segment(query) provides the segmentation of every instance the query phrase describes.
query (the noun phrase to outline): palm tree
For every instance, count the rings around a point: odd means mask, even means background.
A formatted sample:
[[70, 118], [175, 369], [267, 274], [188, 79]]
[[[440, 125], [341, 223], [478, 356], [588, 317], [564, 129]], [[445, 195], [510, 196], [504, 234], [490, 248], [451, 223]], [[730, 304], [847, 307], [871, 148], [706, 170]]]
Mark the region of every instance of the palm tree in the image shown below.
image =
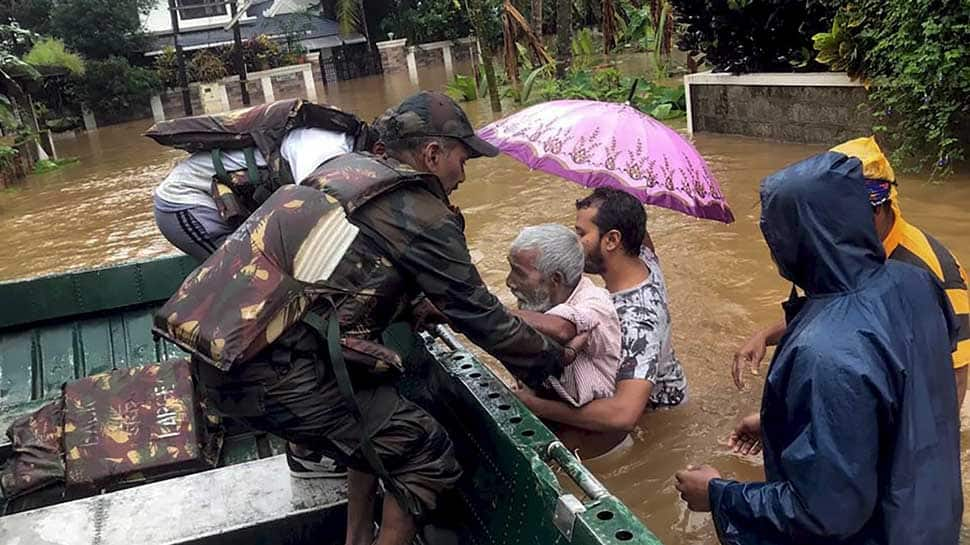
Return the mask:
[[616, 13], [614, 0], [602, 0], [602, 13], [601, 26], [604, 42], [604, 52], [607, 56], [616, 45]]
[[543, 33], [543, 12], [542, 14], [543, 4], [542, 0], [531, 0], [531, 24], [533, 29], [537, 36], [542, 37]]
[[556, 25], [557, 43], [557, 65], [556, 69], [557, 77], [564, 77], [571, 62], [572, 20], [573, 0], [557, 0], [557, 21]]
[[485, 78], [487, 83], [491, 109], [494, 112], [501, 112], [501, 106], [493, 63], [494, 55], [494, 49], [488, 37], [487, 27], [484, 15], [483, 0], [466, 0], [465, 5], [467, 9], [470, 22], [478, 40], [481, 50], [482, 68], [485, 74]]
[[363, 11], [361, 0], [335, 0], [336, 13], [341, 35], [346, 36], [358, 29]]

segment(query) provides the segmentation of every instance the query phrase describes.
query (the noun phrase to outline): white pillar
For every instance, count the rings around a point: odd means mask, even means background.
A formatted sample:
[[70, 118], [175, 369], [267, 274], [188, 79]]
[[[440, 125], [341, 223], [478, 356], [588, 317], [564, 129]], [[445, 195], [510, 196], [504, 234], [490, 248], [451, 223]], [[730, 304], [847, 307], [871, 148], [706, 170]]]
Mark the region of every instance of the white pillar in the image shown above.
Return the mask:
[[86, 131], [94, 131], [98, 129], [94, 113], [92, 112], [86, 104], [82, 104], [82, 114], [84, 126]]
[[318, 98], [315, 83], [313, 76], [312, 67], [309, 65], [305, 65], [302, 73], [305, 86], [307, 99], [312, 102], [317, 102]]
[[156, 94], [151, 96], [151, 107], [154, 121], [158, 123], [166, 120], [164, 108], [160, 95]]
[[446, 45], [442, 48], [442, 52], [446, 74], [449, 81], [453, 79], [454, 75], [452, 50], [450, 45]]
[[414, 85], [419, 85], [419, 81], [416, 61], [415, 52], [415, 47], [411, 46], [408, 50], [407, 59], [407, 63], [410, 82]]
[[479, 65], [483, 64], [483, 56], [482, 52], [481, 45], [477, 38], [476, 37], [474, 44], [475, 51], [477, 52], [478, 58], [478, 63]]
[[264, 102], [267, 103], [275, 101], [275, 95], [273, 89], [272, 81], [270, 77], [266, 76], [260, 79], [263, 93], [264, 97]]
[[684, 76], [685, 101], [686, 105], [687, 131], [688, 137], [693, 137], [694, 133], [693, 129], [692, 106], [691, 87], [690, 74]]

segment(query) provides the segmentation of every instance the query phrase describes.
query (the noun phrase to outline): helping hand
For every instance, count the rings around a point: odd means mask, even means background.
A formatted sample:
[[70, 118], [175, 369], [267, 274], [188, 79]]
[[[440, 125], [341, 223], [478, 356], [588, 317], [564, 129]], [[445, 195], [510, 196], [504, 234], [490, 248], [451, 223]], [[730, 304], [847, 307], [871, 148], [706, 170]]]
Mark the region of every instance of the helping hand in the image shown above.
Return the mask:
[[756, 413], [745, 417], [740, 420], [728, 440], [728, 447], [736, 453], [744, 455], [756, 455], [760, 453], [762, 449], [762, 440], [760, 414]]
[[742, 368], [743, 364], [747, 364], [747, 366], [752, 373], [756, 373], [760, 366], [764, 358], [767, 351], [767, 343], [765, 335], [759, 331], [752, 336], [734, 355], [732, 370], [732, 374], [736, 387], [741, 391], [744, 387], [744, 382], [742, 374]]
[[564, 361], [565, 365], [569, 365], [573, 363], [579, 352], [585, 349], [588, 344], [592, 329], [591, 329], [583, 333], [578, 334], [565, 344], [564, 357]]
[[680, 493], [681, 499], [686, 501], [689, 509], [696, 512], [709, 512], [711, 509], [708, 488], [710, 480], [722, 478], [720, 474], [716, 469], [706, 465], [698, 466], [689, 465], [686, 469], [676, 473], [675, 477], [677, 481], [676, 488]]
[[426, 330], [429, 325], [438, 324], [447, 324], [448, 320], [426, 297], [422, 297], [413, 307], [412, 312], [413, 319], [412, 323], [414, 331]]
[[535, 414], [538, 416], [538, 403], [540, 399], [533, 390], [523, 383], [517, 380], [515, 385], [511, 387], [512, 391], [521, 402]]

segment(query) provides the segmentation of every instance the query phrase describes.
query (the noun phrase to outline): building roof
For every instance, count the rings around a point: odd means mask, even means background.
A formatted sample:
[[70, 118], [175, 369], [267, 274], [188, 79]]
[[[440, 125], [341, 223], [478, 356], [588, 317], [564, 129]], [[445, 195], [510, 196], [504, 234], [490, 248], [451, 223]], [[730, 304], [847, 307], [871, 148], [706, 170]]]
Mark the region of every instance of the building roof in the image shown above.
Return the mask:
[[[283, 37], [288, 31], [299, 30], [301, 43], [309, 50], [314, 50], [365, 41], [363, 35], [356, 34], [340, 37], [339, 24], [335, 21], [316, 15], [308, 16], [305, 12], [306, 8], [300, 9], [300, 5], [307, 3], [299, 0], [272, 0], [253, 3], [247, 10], [247, 15], [256, 19], [240, 20], [241, 39], [246, 40], [262, 34], [278, 39]], [[179, 32], [179, 42], [185, 50], [201, 49], [233, 43], [233, 32], [220, 25], [214, 27], [184, 30]], [[145, 54], [151, 56], [160, 54], [165, 47], [174, 46], [172, 32], [166, 32], [154, 37], [150, 51]]]

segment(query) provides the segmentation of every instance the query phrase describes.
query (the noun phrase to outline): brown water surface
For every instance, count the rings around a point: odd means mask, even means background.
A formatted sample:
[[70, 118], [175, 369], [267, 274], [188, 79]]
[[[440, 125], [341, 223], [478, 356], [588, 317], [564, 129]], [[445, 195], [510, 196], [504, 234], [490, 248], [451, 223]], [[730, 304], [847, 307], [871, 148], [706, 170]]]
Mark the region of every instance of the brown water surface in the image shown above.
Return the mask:
[[[738, 219], [732, 226], [697, 220], [663, 209], [649, 208], [649, 227], [668, 279], [677, 352], [685, 366], [690, 382], [690, 402], [678, 409], [645, 413], [635, 433], [635, 447], [610, 461], [590, 465], [604, 481], [668, 545], [717, 543], [708, 514], [689, 514], [675, 492], [672, 474], [689, 463], [711, 463], [729, 477], [755, 479], [762, 475], [760, 460], [730, 456], [722, 444], [737, 418], [759, 406], [761, 377], [752, 377], [745, 392], [737, 392], [728, 374], [732, 353], [753, 329], [781, 317], [778, 303], [787, 293], [786, 284], [777, 276], [758, 228], [757, 186], [761, 177], [823, 149], [819, 146], [789, 145], [729, 136], [700, 135], [694, 142], [710, 163]], [[150, 192], [183, 153], [160, 147], [139, 134], [152, 123], [145, 121], [111, 127], [57, 143], [61, 155], [78, 157], [81, 163], [51, 174], [31, 177], [23, 186], [0, 193], [0, 239], [6, 255], [0, 263], [0, 280], [157, 256], [174, 252], [153, 226]], [[466, 181], [453, 198], [465, 213], [469, 241], [484, 278], [508, 303], [512, 299], [504, 286], [507, 247], [522, 226], [545, 222], [573, 223], [574, 202], [588, 191], [526, 168], [507, 157], [469, 162]], [[903, 208], [909, 220], [935, 235], [959, 257], [970, 263], [970, 220], [964, 210], [970, 203], [970, 178], [963, 176], [937, 186], [917, 177], [903, 176], [900, 182]], [[405, 76], [345, 81], [326, 90], [326, 100], [370, 119], [415, 90]], [[485, 101], [466, 107], [477, 125], [492, 119]], [[445, 80], [442, 69], [422, 73], [423, 88], [439, 88]]]

